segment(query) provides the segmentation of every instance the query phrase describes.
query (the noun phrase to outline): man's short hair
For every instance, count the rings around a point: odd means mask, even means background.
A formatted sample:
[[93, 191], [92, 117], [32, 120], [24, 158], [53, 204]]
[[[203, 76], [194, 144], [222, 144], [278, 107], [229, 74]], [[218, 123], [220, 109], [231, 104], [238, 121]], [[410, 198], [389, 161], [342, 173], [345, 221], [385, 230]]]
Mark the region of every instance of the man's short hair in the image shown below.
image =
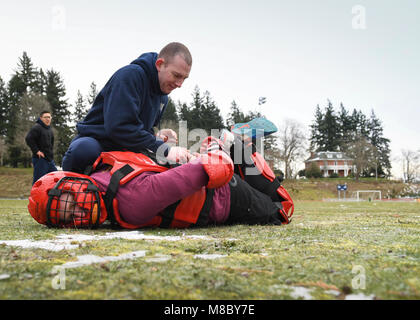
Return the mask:
[[46, 110], [44, 110], [40, 112], [40, 116], [41, 118], [44, 114], [48, 113], [51, 114], [51, 112]]
[[193, 65], [192, 64], [192, 57], [190, 52], [188, 48], [184, 45], [178, 42], [172, 42], [168, 44], [159, 52], [158, 58], [163, 58], [168, 64], [176, 55], [180, 55], [184, 60], [187, 64], [189, 66]]

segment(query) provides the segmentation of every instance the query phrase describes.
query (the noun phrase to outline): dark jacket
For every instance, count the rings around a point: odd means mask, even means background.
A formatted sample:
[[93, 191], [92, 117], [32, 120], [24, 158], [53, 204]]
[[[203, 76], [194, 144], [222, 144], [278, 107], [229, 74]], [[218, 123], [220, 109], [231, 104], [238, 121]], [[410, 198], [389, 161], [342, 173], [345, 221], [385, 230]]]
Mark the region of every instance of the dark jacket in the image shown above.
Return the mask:
[[154, 136], [153, 127], [158, 126], [168, 101], [168, 96], [161, 91], [158, 78], [158, 74], [155, 64], [157, 57], [157, 53], [145, 53], [128, 65], [118, 70], [109, 80], [99, 93], [85, 119], [77, 124], [77, 129], [80, 136], [92, 137], [99, 141], [105, 151], [117, 151], [126, 150], [138, 153], [146, 148], [155, 152], [164, 142]]
[[54, 159], [53, 150], [54, 141], [54, 137], [53, 132], [50, 126], [45, 125], [40, 118], [38, 118], [35, 125], [31, 128], [27, 135], [26, 134], [25, 140], [27, 144], [30, 148], [33, 154], [33, 157], [38, 157], [37, 152], [41, 150], [44, 154], [46, 160], [51, 161]]

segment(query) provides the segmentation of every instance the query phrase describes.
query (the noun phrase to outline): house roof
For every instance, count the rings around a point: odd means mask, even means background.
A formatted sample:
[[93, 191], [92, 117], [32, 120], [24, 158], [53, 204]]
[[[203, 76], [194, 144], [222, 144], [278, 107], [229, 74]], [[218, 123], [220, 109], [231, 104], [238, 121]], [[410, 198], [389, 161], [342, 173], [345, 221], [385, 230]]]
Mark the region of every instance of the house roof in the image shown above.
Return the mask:
[[305, 163], [308, 162], [318, 161], [337, 160], [354, 160], [354, 159], [348, 156], [343, 152], [336, 152], [327, 151], [323, 152], [316, 152], [312, 154], [310, 158], [305, 161]]

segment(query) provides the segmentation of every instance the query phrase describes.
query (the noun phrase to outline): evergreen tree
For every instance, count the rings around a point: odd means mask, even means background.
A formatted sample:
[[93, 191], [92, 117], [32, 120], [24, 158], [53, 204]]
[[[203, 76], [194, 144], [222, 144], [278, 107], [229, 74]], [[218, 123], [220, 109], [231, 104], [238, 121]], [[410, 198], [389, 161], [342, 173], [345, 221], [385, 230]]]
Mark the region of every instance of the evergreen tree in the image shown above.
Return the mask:
[[32, 62], [26, 52], [23, 52], [23, 56], [19, 58], [18, 67], [16, 71], [16, 77], [17, 75], [20, 79], [22, 83], [22, 89], [21, 96], [25, 93], [31, 91], [38, 86], [37, 81], [37, 76], [38, 72], [36, 68], [34, 67]]
[[310, 126], [311, 130], [310, 145], [310, 151], [320, 151], [322, 138], [321, 129], [323, 118], [323, 114], [321, 110], [319, 105], [317, 105], [315, 112], [315, 118], [313, 122]]
[[67, 103], [64, 99], [66, 93], [64, 84], [60, 74], [52, 69], [47, 71], [47, 78], [46, 95], [47, 99], [51, 106], [52, 110], [52, 114], [54, 121], [52, 122], [54, 127], [59, 127], [63, 125], [68, 123], [69, 117], [69, 112], [67, 107]]
[[235, 101], [234, 99], [231, 104], [230, 112], [226, 121], [227, 125], [228, 129], [229, 128], [236, 123], [241, 123], [246, 122], [244, 113], [243, 113]]
[[342, 103], [341, 102], [339, 112], [337, 116], [338, 126], [339, 130], [339, 140], [340, 150], [343, 150], [343, 146], [347, 144], [351, 141], [352, 137], [352, 132], [351, 121], [349, 113]]
[[337, 151], [339, 144], [339, 130], [338, 126], [337, 119], [332, 103], [328, 99], [328, 105], [326, 108], [321, 128], [323, 135], [324, 140], [322, 144], [323, 146], [323, 151]]
[[205, 129], [210, 135], [212, 130], [220, 130], [224, 128], [224, 124], [220, 109], [217, 106], [215, 102], [207, 90], [204, 94], [204, 103], [202, 106], [200, 114], [201, 119], [201, 124], [202, 124], [201, 128]]
[[188, 125], [187, 123], [189, 129], [201, 128], [200, 111], [202, 107], [204, 100], [204, 99], [201, 95], [200, 89], [197, 85], [192, 93], [193, 99], [188, 112], [187, 112], [184, 108], [183, 113], [187, 113], [188, 118], [190, 118], [189, 120], [185, 119], [182, 120], [188, 121]]
[[7, 147], [8, 156], [9, 160], [13, 167], [17, 167], [19, 162], [20, 155], [22, 151], [23, 146], [15, 144], [18, 129], [19, 121], [19, 114], [21, 113], [20, 106], [20, 100], [23, 95], [26, 91], [25, 85], [21, 78], [15, 73], [11, 78], [8, 83], [7, 90], [7, 96], [6, 113], [5, 111], [7, 121], [6, 125], [5, 140]]
[[97, 86], [96, 86], [95, 82], [92, 82], [90, 86], [90, 89], [87, 98], [88, 107], [91, 108], [98, 94]]
[[87, 114], [88, 112], [88, 108], [85, 103], [85, 101], [82, 94], [81, 95], [80, 90], [78, 90], [77, 94], [77, 98], [76, 98], [74, 111], [72, 115], [71, 119], [74, 125], [83, 120]]
[[209, 92], [207, 90], [202, 97], [200, 90], [197, 85], [192, 94], [193, 100], [188, 108], [186, 104], [182, 104], [179, 109], [180, 119], [184, 121], [187, 121], [187, 125], [190, 130], [198, 128], [205, 130], [209, 135], [212, 129], [220, 129], [224, 127], [223, 120], [220, 110], [216, 105]]
[[194, 120], [194, 115], [192, 109], [186, 104], [188, 103], [182, 103], [182, 105], [179, 101], [177, 109], [178, 111], [180, 120], [187, 122], [187, 125], [190, 129], [192, 124]]
[[381, 121], [377, 117], [372, 109], [370, 118], [367, 122], [367, 137], [370, 143], [375, 147], [375, 151], [373, 155], [372, 154], [373, 159], [372, 163], [375, 165], [368, 168], [366, 174], [369, 176], [375, 175], [376, 176], [390, 176], [391, 165], [390, 160], [390, 150], [389, 146], [390, 140], [383, 136], [383, 129]]
[[257, 111], [252, 111], [252, 110], [250, 111], [245, 115], [244, 122], [248, 122], [256, 118], [265, 117], [261, 112]]
[[19, 58], [17, 68], [14, 75], [13, 74], [8, 84], [7, 95], [7, 109], [5, 113], [7, 114], [6, 137], [6, 143], [9, 147], [9, 159], [13, 162], [13, 166], [17, 166], [18, 158], [22, 152], [23, 146], [15, 143], [16, 135], [18, 131], [20, 115], [28, 112], [28, 110], [22, 110], [22, 105], [20, 102], [21, 98], [26, 94], [32, 92], [37, 85], [37, 71], [27, 53], [23, 52], [23, 56]]
[[324, 113], [321, 112], [319, 106], [317, 106], [315, 116], [315, 120], [311, 127], [310, 149], [317, 151], [335, 151], [339, 148], [340, 136], [337, 117], [334, 110], [332, 103], [328, 100], [328, 105], [325, 109]]
[[158, 129], [164, 128], [168, 128], [174, 130], [177, 134], [178, 138], [180, 136], [179, 129], [179, 118], [177, 112], [177, 107], [172, 99], [169, 97], [167, 106], [162, 116], [160, 124]]
[[52, 127], [56, 129], [55, 142], [55, 159], [57, 164], [60, 164], [73, 136], [73, 133], [69, 125], [71, 118], [71, 114], [68, 103], [64, 98], [66, 93], [64, 84], [60, 74], [52, 69], [47, 71], [47, 75], [46, 98], [51, 106], [52, 116]]
[[175, 123], [176, 123], [179, 121], [178, 117], [177, 110], [176, 106], [172, 99], [169, 97], [167, 106], [162, 116], [161, 121], [171, 121]]
[[32, 87], [33, 91], [38, 94], [43, 95], [47, 94], [46, 93], [46, 85], [47, 79], [45, 74], [41, 68], [40, 70], [36, 72], [35, 77], [36, 79]]
[[5, 84], [2, 78], [0, 76], [0, 166], [3, 166], [4, 162], [4, 157], [6, 153], [6, 141], [5, 137], [7, 132], [8, 119], [7, 115], [8, 111], [8, 107], [7, 102], [8, 104], [7, 95], [7, 90], [5, 86]]
[[20, 77], [15, 74], [11, 78], [8, 83], [7, 90], [7, 99], [8, 103], [7, 104], [6, 115], [7, 119], [6, 132], [6, 144], [13, 144], [14, 142], [16, 132], [18, 124], [18, 116], [20, 112], [20, 105], [19, 103], [21, 98], [25, 91], [24, 85]]
[[8, 108], [7, 104], [8, 102], [7, 91], [5, 85], [5, 83], [1, 77], [0, 78], [0, 137], [4, 138], [5, 135], [7, 131], [8, 117], [8, 113], [7, 115]]
[[355, 140], [357, 136], [363, 136], [367, 137], [367, 133], [368, 133], [366, 117], [361, 110], [359, 110], [353, 109], [353, 112], [350, 118], [350, 125], [353, 135], [353, 136], [352, 140]]

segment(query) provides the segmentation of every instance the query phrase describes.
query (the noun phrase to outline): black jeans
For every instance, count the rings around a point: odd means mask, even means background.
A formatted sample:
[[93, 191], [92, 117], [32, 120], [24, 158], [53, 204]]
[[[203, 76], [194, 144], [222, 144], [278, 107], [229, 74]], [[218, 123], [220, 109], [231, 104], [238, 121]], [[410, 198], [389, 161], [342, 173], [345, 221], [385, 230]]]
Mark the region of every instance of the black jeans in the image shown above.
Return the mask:
[[279, 214], [279, 207], [272, 201], [270, 197], [251, 187], [248, 183], [241, 179], [239, 175], [234, 174], [229, 184], [231, 193], [230, 199], [231, 201], [230, 210], [230, 214], [225, 224], [246, 224], [253, 225], [257, 224], [264, 225], [281, 225], [281, 222]]

